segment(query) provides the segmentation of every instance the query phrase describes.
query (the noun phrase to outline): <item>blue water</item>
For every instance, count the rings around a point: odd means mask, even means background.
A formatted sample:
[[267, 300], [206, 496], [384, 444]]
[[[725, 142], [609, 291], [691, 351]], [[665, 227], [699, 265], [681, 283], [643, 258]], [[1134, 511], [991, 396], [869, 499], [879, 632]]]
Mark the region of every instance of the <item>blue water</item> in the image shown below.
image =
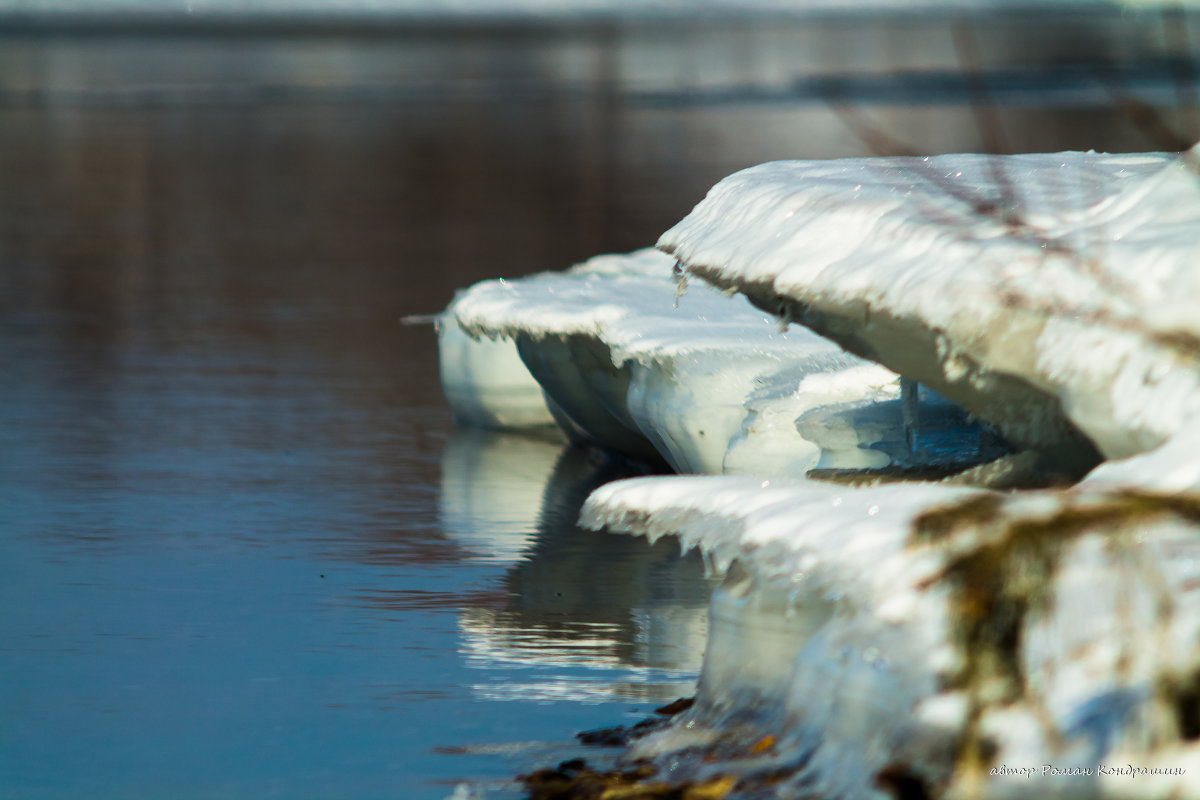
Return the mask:
[[[574, 530], [574, 510], [589, 486], [615, 472], [550, 442], [457, 433], [440, 393], [433, 328], [402, 326], [401, 316], [442, 309], [457, 288], [483, 277], [570, 263], [573, 250], [590, 246], [567, 225], [555, 237], [511, 239], [515, 220], [575, 216], [562, 185], [519, 194], [502, 216], [460, 214], [460, 198], [497, 199], [511, 189], [510, 175], [468, 175], [442, 195], [454, 148], [430, 155], [412, 121], [443, 126], [443, 107], [276, 107], [61, 108], [0, 106], [0, 798], [443, 798], [470, 780], [505, 798], [517, 773], [571, 754], [578, 730], [636, 720], [653, 705], [687, 692], [699, 660], [708, 587], [695, 560], [680, 562], [673, 546]], [[33, 43], [29, 53], [46, 55], [62, 42]], [[486, 135], [475, 146], [512, 148]]]
[[[0, 797], [445, 797], [459, 780], [477, 781], [504, 797], [516, 772], [569, 751], [576, 730], [627, 720], [688, 688], [697, 653], [637, 654], [632, 614], [646, 604], [703, 610], [708, 590], [697, 565], [634, 539], [577, 532], [571, 524], [575, 506], [595, 476], [560, 466], [562, 444], [455, 432], [438, 394], [430, 332], [399, 331], [429, 346], [429, 355], [396, 364], [415, 388], [409, 396], [388, 394], [396, 378], [306, 356], [299, 313], [264, 322], [267, 345], [254, 346], [223, 328], [231, 321], [215, 311], [194, 327], [180, 314], [168, 343], [134, 314], [105, 348], [66, 335], [76, 317], [28, 307], [7, 314], [0, 343], [7, 383], [0, 397], [0, 608]], [[537, 572], [571, 570], [573, 562], [588, 578], [571, 581], [566, 598]], [[524, 454], [506, 470], [479, 462], [495, 451]], [[501, 634], [491, 643], [469, 630], [472, 619]], [[658, 570], [638, 585], [628, 575], [648, 566]]]

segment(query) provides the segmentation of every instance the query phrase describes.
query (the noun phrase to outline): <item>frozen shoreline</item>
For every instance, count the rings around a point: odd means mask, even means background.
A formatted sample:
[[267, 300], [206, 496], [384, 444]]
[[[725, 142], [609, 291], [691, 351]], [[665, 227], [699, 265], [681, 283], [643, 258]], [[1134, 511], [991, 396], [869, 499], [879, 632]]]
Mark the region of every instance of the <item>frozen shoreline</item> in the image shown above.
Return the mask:
[[[1192, 262], [1200, 247], [1200, 186], [1190, 158], [1070, 153], [990, 159], [978, 156], [771, 163], [728, 177], [658, 244], [680, 261], [687, 291], [680, 297], [669, 273], [674, 260], [652, 252], [598, 259], [566, 273], [479, 285], [455, 300], [442, 325], [487, 343], [509, 339], [548, 398], [551, 413], [575, 440], [710, 476], [643, 478], [601, 486], [583, 507], [583, 525], [648, 536], [676, 535], [728, 574], [709, 614], [733, 626], [710, 640], [695, 708], [630, 750], [679, 783], [734, 773], [745, 791], [797, 792], [829, 797], [880, 797], [885, 776], [900, 774], [932, 795], [1008, 797], [1028, 790], [1029, 771], [997, 769], [1004, 765], [1052, 765], [1036, 786], [1040, 796], [1200, 796], [1200, 700], [1200, 313], [1200, 282]], [[1073, 487], [1010, 493], [982, 487], [1019, 484], [1030, 475], [1079, 476], [1101, 460], [1101, 465]], [[775, 322], [799, 323], [946, 396], [901, 390], [897, 375], [848, 354], [796, 324], [778, 335]], [[467, 359], [444, 365], [450, 385], [475, 381]], [[763, 312], [699, 284], [695, 277], [748, 297]], [[1098, 763], [1146, 766], [1138, 781]], [[749, 748], [769, 735], [772, 748]]]

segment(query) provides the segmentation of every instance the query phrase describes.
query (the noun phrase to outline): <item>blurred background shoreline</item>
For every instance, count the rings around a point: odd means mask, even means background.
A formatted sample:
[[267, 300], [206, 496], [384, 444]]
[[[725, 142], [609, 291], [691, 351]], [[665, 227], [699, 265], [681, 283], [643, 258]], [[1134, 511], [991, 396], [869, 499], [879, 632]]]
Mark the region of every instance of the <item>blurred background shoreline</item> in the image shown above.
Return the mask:
[[[18, 256], [31, 228], [18, 222], [33, 203], [58, 209], [61, 242], [114, 235], [112, 215], [188, 219], [196, 215], [170, 212], [173, 201], [203, 208], [213, 196], [206, 186], [183, 189], [190, 179], [244, 185], [249, 197], [286, 199], [297, 240], [320, 228], [328, 235], [302, 249], [408, 265], [449, 257], [456, 267], [425, 276], [441, 283], [437, 302], [416, 308], [399, 301], [396, 314], [436, 312], [459, 286], [487, 277], [561, 268], [596, 254], [648, 246], [726, 174], [766, 160], [913, 153], [1086, 150], [1119, 152], [1180, 149], [1194, 136], [1197, 91], [1196, 11], [1079, 4], [938, 10], [858, 6], [856, 12], [787, 14], [768, 3], [740, 16], [726, 3], [689, 16], [669, 9], [623, 16], [624, 6], [613, 3], [596, 19], [549, 5], [554, 14], [470, 15], [463, 6], [415, 20], [395, 12], [363, 17], [359, 3], [325, 15], [285, 13], [285, 4], [206, 7], [189, 16], [179, 3], [156, 15], [67, 11], [68, 4], [0, 4], [0, 163], [8, 188], [0, 206], [0, 247]], [[250, 211], [239, 237], [270, 229]], [[71, 212], [84, 198], [97, 196], [112, 208]], [[281, 256], [294, 251], [286, 240], [275, 239]], [[139, 235], [137, 247], [160, 240]], [[170, 186], [191, 194], [173, 199]]]

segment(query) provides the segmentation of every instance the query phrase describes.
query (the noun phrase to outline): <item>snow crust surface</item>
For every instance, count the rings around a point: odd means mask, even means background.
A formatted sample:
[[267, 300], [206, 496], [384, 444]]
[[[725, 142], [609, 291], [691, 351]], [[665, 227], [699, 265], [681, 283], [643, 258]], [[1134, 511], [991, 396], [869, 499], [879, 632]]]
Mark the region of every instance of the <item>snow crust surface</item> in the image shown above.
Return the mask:
[[848, 363], [854, 361], [827, 340], [804, 331], [780, 333], [777, 321], [752, 307], [744, 298], [729, 298], [702, 284], [680, 291], [671, 276], [675, 260], [651, 248], [629, 254], [599, 256], [564, 272], [549, 272], [516, 280], [487, 281], [469, 289], [453, 304], [453, 315], [460, 328], [473, 337], [508, 338], [527, 336], [535, 340], [551, 336], [602, 336], [616, 367], [631, 360], [648, 361], [717, 351], [731, 361], [737, 358], [764, 356], [783, 361], [822, 356]]
[[[634, 753], [681, 765], [677, 777], [706, 775], [703, 764], [687, 764], [686, 751], [703, 740], [696, 728], [711, 730], [709, 745], [731, 730], [733, 720], [757, 719], [743, 739], [778, 734], [783, 751], [803, 761], [790, 788], [821, 786], [820, 796], [876, 796], [869, 780], [847, 780], [846, 775], [870, 776], [897, 760], [931, 783], [973, 796], [1005, 796], [1030, 789], [1030, 782], [978, 774], [953, 756], [986, 741], [994, 764], [1085, 766], [1093, 773], [1035, 783], [1038, 796], [1159, 796], [1164, 789], [1192, 797], [1196, 786], [1183, 776], [1135, 785], [1100, 779], [1095, 766], [1119, 757], [1165, 769], [1177, 766], [1145, 748], [1172, 723], [1169, 686], [1188, 681], [1200, 655], [1200, 542], [1188, 517], [1165, 508], [1140, 513], [1139, 498], [1086, 492], [1042, 492], [1008, 497], [975, 489], [921, 483], [856, 489], [729, 477], [635, 479], [606, 485], [592, 494], [581, 513], [582, 525], [656, 537], [670, 533], [707, 552], [715, 567], [753, 575], [754, 588], [734, 591], [760, 607], [779, 595], [789, 599], [773, 623], [743, 613], [739, 626], [779, 626], [816, 598], [829, 602], [832, 611], [796, 642], [790, 658], [774, 660], [775, 676], [743, 668], [750, 649], [709, 648], [696, 711], [687, 722], [640, 744]], [[1017, 630], [1012, 652], [975, 632], [971, 607], [980, 601], [1012, 614]], [[740, 765], [747, 773], [783, 765], [752, 761]], [[714, 632], [719, 608], [731, 608], [719, 595], [714, 601]], [[1000, 596], [977, 594], [992, 579]], [[966, 724], [971, 707], [982, 723], [975, 730]], [[1186, 748], [1176, 754], [1186, 761], [1196, 756]]]
[[1195, 270], [1195, 254], [1200, 251], [1200, 185], [1192, 157], [1074, 153], [996, 157], [963, 155], [934, 157], [767, 163], [735, 174], [717, 184], [691, 214], [662, 236], [658, 246], [679, 258], [689, 270], [722, 287], [742, 291], [763, 307], [808, 325], [856, 352], [930, 385], [1001, 428], [1014, 441], [1031, 447], [1079, 447], [1079, 430], [1107, 457], [1130, 456], [1161, 444], [1200, 408], [1200, 270]]
[[[484, 380], [493, 385], [500, 379], [476, 364], [501, 363], [470, 351], [471, 340], [490, 348], [511, 341], [549, 399], [550, 413], [577, 439], [643, 459], [663, 458], [679, 472], [762, 472], [801, 475], [822, 461], [862, 458], [856, 447], [823, 447], [797, 431], [795, 419], [819, 406], [862, 403], [898, 397], [898, 378], [887, 369], [849, 355], [836, 344], [801, 327], [781, 332], [777, 321], [740, 298], [727, 296], [701, 283], [680, 286], [673, 276], [674, 259], [648, 248], [628, 255], [601, 256], [564, 272], [480, 283], [460, 295], [446, 312], [445, 326], [456, 325], [461, 333], [446, 334], [452, 344], [461, 340], [468, 345], [462, 353], [443, 359], [444, 382], [465, 387]], [[457, 391], [458, 397], [501, 397], [485, 386], [477, 392]], [[460, 417], [480, 416], [463, 407]]]

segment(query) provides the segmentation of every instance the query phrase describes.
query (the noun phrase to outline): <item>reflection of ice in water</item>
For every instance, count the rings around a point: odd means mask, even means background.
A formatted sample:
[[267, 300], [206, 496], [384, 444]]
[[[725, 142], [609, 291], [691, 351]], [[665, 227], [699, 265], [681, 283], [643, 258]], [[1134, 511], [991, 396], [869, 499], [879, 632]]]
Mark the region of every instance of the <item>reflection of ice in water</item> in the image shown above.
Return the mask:
[[452, 434], [443, 453], [441, 491], [441, 521], [444, 531], [475, 559], [511, 563], [536, 537], [535, 522], [540, 512], [547, 482], [563, 449], [561, 441], [459, 428]]
[[625, 463], [548, 440], [494, 432], [458, 430], [447, 444], [443, 462], [442, 522], [449, 536], [480, 559], [506, 566], [500, 607], [469, 607], [460, 611], [461, 650], [467, 667], [512, 671], [508, 679], [472, 686], [475, 695], [490, 700], [569, 700], [595, 702], [615, 698], [667, 700], [691, 692], [702, 658], [707, 628], [707, 606], [712, 585], [697, 554], [680, 559], [678, 545], [671, 539], [652, 544], [630, 537], [581, 531], [574, 525], [582, 500], [598, 485], [632, 473]]
[[692, 692], [701, 663], [707, 629], [707, 608], [701, 604], [688, 607], [633, 608], [628, 612], [632, 620], [633, 639], [630, 624], [595, 622], [567, 622], [557, 625], [532, 623], [521, 612], [486, 609], [466, 609], [459, 619], [466, 665], [487, 670], [544, 666], [584, 669], [587, 674], [557, 673], [546, 679], [532, 682], [516, 680], [472, 686], [477, 695], [493, 700], [560, 699], [595, 701], [608, 697], [668, 699]]
[[706, 630], [704, 606], [678, 610], [669, 628], [675, 633], [669, 640], [653, 642], [656, 653], [680, 659], [675, 665], [638, 666], [642, 661], [636, 647], [631, 658], [627, 630], [620, 625], [599, 623], [571, 625], [556, 629], [546, 626], [529, 627], [518, 614], [481, 609], [466, 609], [460, 619], [466, 665], [486, 670], [552, 667], [564, 668], [548, 675], [539, 674], [537, 680], [512, 679], [471, 685], [474, 695], [489, 700], [563, 700], [598, 702], [613, 698], [665, 700], [693, 692], [695, 674], [699, 669]]

